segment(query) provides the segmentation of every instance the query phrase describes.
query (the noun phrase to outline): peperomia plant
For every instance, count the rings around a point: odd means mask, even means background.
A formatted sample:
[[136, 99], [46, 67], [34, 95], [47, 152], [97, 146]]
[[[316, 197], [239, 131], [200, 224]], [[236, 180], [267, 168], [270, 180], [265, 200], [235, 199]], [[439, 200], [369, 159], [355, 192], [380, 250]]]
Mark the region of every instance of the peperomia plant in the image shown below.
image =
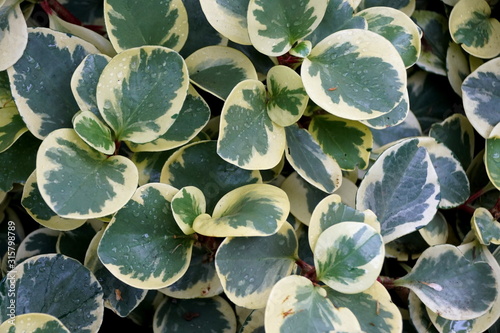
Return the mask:
[[500, 27], [497, 1], [473, 0], [414, 1], [364, 0], [94, 0], [0, 0], [0, 267], [0, 332], [95, 332], [115, 329], [122, 324], [137, 331], [174, 332], [477, 332], [500, 330], [500, 108]]

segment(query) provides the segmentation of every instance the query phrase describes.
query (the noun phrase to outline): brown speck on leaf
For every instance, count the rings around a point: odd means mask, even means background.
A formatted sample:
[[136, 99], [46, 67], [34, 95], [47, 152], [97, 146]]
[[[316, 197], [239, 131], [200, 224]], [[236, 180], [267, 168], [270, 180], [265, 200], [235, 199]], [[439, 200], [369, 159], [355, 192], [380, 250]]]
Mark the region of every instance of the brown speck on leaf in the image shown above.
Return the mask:
[[187, 321], [190, 321], [194, 319], [195, 318], [199, 317], [200, 315], [199, 313], [191, 312], [187, 312], [185, 313], [184, 313], [182, 317]]
[[328, 91], [333, 91], [337, 90], [337, 87], [331, 87], [333, 88], [329, 88]]
[[119, 301], [123, 300], [121, 296], [121, 291], [119, 289], [115, 289], [114, 291], [115, 293], [115, 297], [116, 301]]
[[283, 318], [287, 318], [286, 317], [295, 313], [292, 309], [290, 309], [282, 313]]
[[282, 303], [286, 302], [289, 298], [291, 296], [287, 296], [282, 302]]

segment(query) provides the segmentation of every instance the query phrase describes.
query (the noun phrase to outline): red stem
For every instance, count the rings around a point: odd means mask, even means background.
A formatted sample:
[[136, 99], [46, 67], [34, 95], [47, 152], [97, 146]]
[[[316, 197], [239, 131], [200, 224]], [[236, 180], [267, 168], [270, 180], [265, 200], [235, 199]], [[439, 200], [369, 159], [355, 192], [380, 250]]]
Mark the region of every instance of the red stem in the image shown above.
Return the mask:
[[300, 259], [296, 259], [296, 263], [299, 267], [301, 270], [301, 275], [309, 279], [313, 284], [318, 285], [319, 285], [319, 280], [317, 279], [316, 270], [314, 266], [308, 264], [304, 261]]
[[277, 57], [277, 59], [279, 64], [282, 65], [286, 66], [291, 67], [296, 64], [300, 63], [304, 60], [301, 58], [290, 55], [288, 52], [285, 54]]
[[40, 3], [40, 4], [44, 11], [49, 15], [50, 15], [55, 11], [60, 18], [70, 23], [77, 25], [82, 25], [82, 22], [77, 18], [62, 5], [56, 0], [46, 0]]
[[384, 276], [379, 276], [377, 279], [377, 281], [381, 283], [387, 290], [390, 290], [396, 288], [395, 284], [394, 283], [395, 279], [390, 277]]

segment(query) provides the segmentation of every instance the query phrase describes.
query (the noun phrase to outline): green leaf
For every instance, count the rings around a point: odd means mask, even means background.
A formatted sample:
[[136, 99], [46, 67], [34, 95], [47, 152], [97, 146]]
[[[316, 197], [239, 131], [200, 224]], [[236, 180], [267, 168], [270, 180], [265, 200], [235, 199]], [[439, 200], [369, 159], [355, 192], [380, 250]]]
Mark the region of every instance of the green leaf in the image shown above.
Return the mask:
[[408, 299], [409, 299], [409, 312], [412, 323], [418, 332], [439, 333], [439, 332], [433, 324], [427, 312], [427, 309], [424, 303], [418, 298], [414, 292], [410, 291]]
[[40, 313], [26, 313], [28, 314], [19, 315], [11, 320], [7, 320], [0, 325], [0, 330], [3, 332], [13, 333], [20, 332], [49, 333], [71, 333], [68, 329], [60, 320], [55, 317], [48, 314]]
[[312, 43], [307, 40], [303, 40], [305, 41], [298, 42], [289, 50], [289, 54], [296, 57], [303, 58], [307, 57], [310, 53], [312, 49]]
[[103, 70], [112, 58], [102, 54], [90, 54], [85, 57], [72, 74], [71, 83], [71, 89], [77, 103], [81, 110], [86, 111], [90, 111], [100, 118], [101, 116], [97, 103], [96, 95], [97, 91], [99, 78]]
[[342, 172], [338, 164], [332, 156], [326, 154], [308, 131], [300, 128], [296, 124], [285, 128], [286, 136], [286, 146], [285, 155], [288, 161], [299, 175], [307, 181], [319, 189], [330, 194], [340, 187], [342, 180]]
[[[15, 311], [16, 316], [28, 313], [43, 313], [51, 315], [60, 320], [72, 333], [90, 333], [98, 330], [102, 322], [104, 309], [102, 288], [94, 275], [86, 268], [75, 260], [59, 254], [49, 254], [32, 257], [16, 267], [13, 277], [15, 285], [15, 295], [17, 299]], [[7, 291], [9, 280], [3, 280], [5, 285], [0, 292], [0, 297], [7, 301], [13, 297], [6, 293], [2, 295], [1, 291]], [[9, 319], [6, 315], [7, 308], [3, 307], [0, 311], [0, 322]]]
[[187, 12], [181, 0], [151, 1], [146, 6], [142, 1], [132, 0], [106, 0], [104, 3], [104, 16], [107, 30], [111, 42], [114, 48], [119, 52], [128, 49], [148, 45], [154, 45], [163, 46], [178, 51], [182, 48], [187, 38], [188, 32]]
[[19, 113], [18, 109], [14, 106], [10, 107], [0, 108], [0, 154], [6, 150], [24, 133], [28, 130], [23, 120]]
[[293, 44], [310, 34], [320, 23], [325, 13], [327, 5], [327, 1], [315, 0], [297, 0], [281, 1], [259, 0], [250, 0], [248, 10], [248, 32], [252, 43], [258, 51], [269, 56], [277, 56], [282, 55], [291, 49]]
[[490, 245], [490, 243], [500, 245], [500, 224], [486, 208], [479, 207], [475, 210], [471, 222], [472, 228], [479, 242], [484, 245]]
[[186, 300], [178, 300], [171, 298], [166, 298], [158, 307], [155, 313], [153, 321], [154, 332], [165, 333], [171, 332], [196, 333], [208, 328], [214, 332], [227, 333], [235, 333], [237, 324], [234, 312], [228, 302], [219, 296], [212, 297], [214, 298], [209, 298]]
[[254, 309], [264, 308], [273, 287], [279, 280], [291, 274], [297, 255], [297, 239], [293, 227], [288, 223], [284, 223], [278, 232], [268, 237], [248, 237], [226, 238], [219, 247], [215, 259], [216, 269], [227, 297], [234, 303], [245, 308]]
[[460, 96], [462, 96], [461, 86], [464, 80], [471, 72], [467, 55], [457, 43], [450, 42], [447, 52], [446, 56], [446, 60], [447, 76], [451, 86], [455, 92]]
[[267, 74], [266, 82], [268, 93], [268, 98], [266, 106], [268, 115], [271, 120], [277, 124], [284, 127], [292, 125], [300, 119], [304, 112], [309, 99], [304, 89], [301, 78], [295, 71], [288, 67], [280, 65], [271, 68]]
[[198, 50], [185, 59], [188, 67], [191, 82], [202, 89], [223, 100], [227, 99], [232, 90], [238, 83], [248, 79], [257, 80], [257, 73], [254, 66], [248, 57], [236, 49], [224, 46], [208, 46]]
[[114, 213], [128, 201], [136, 189], [138, 178], [137, 170], [130, 160], [122, 156], [107, 156], [94, 150], [84, 143], [72, 129], [60, 129], [52, 132], [41, 144], [37, 158], [37, 181], [41, 195], [51, 209], [61, 217], [82, 219], [102, 217]]
[[309, 130], [314, 139], [320, 144], [322, 150], [336, 161], [343, 170], [363, 169], [367, 168], [373, 141], [371, 132], [366, 126], [358, 122], [344, 119], [331, 115], [321, 115], [313, 117], [309, 126]]
[[418, 139], [407, 139], [384, 151], [366, 174], [359, 187], [356, 202], [356, 209], [361, 210], [370, 209], [376, 214], [381, 225], [381, 233], [386, 243], [411, 232], [429, 223], [437, 211], [440, 189], [438, 178], [430, 157], [425, 148], [418, 146]]
[[453, 8], [450, 14], [449, 21], [450, 33], [452, 38], [457, 44], [461, 44], [465, 51], [474, 56], [487, 59], [497, 57], [500, 53], [500, 22], [495, 18], [490, 18], [491, 14], [491, 8], [489, 2], [482, 0], [460, 0]]
[[424, 227], [418, 230], [419, 233], [426, 242], [431, 246], [435, 245], [444, 244], [447, 242], [449, 233], [448, 228], [448, 224], [443, 214], [439, 210], [432, 220]]
[[280, 162], [285, 146], [285, 132], [283, 128], [272, 121], [268, 115], [266, 105], [266, 91], [264, 85], [256, 80], [246, 80], [241, 82], [234, 88], [224, 104], [221, 115], [220, 129], [217, 152], [223, 159], [244, 169], [259, 170], [272, 168]]
[[396, 281], [396, 285], [411, 288], [428, 308], [446, 318], [454, 320], [466, 320], [475, 318], [484, 314], [490, 309], [498, 294], [498, 278], [489, 264], [483, 261], [472, 262], [465, 258], [462, 252], [454, 246], [446, 244], [434, 246], [424, 251], [410, 273]]
[[272, 290], [265, 311], [265, 331], [269, 333], [292, 332], [357, 332], [361, 330], [357, 319], [349, 309], [345, 308], [337, 308], [327, 297], [326, 290], [319, 286], [315, 286], [311, 281], [301, 276], [293, 275], [285, 278], [279, 281]]
[[[24, 134], [8, 149], [0, 154], [0, 164], [2, 167], [2, 172], [0, 172], [0, 191], [8, 192], [13, 188], [13, 184], [16, 183], [24, 184], [35, 168], [36, 164], [36, 154], [41, 142], [29, 133]], [[21, 156], [24, 158], [19, 158]]]
[[328, 299], [338, 307], [344, 307], [349, 309], [358, 319], [362, 331], [369, 333], [379, 333], [383, 332], [387, 333], [398, 332], [402, 332], [402, 316], [397, 306], [393, 303], [390, 295], [384, 286], [380, 282], [375, 282], [371, 287], [359, 293], [353, 294], [345, 294], [326, 287]]
[[97, 94], [97, 101], [99, 109], [103, 118], [113, 130], [117, 140], [126, 140], [138, 143], [143, 143], [155, 140], [167, 131], [174, 122], [180, 111], [186, 97], [189, 84], [186, 64], [177, 52], [158, 46], [147, 46], [123, 51], [112, 59], [104, 69], [99, 79]]
[[27, 213], [37, 222], [44, 226], [53, 230], [57, 230], [64, 231], [76, 229], [85, 223], [86, 219], [67, 219], [59, 216], [51, 209], [49, 207], [42, 197], [38, 187], [38, 183], [36, 177], [36, 171], [33, 172], [26, 181], [23, 191], [21, 202]]
[[418, 26], [405, 14], [399, 10], [388, 7], [370, 7], [355, 14], [366, 19], [368, 26], [368, 30], [378, 33], [390, 41], [395, 47], [401, 56], [407, 69], [417, 62], [420, 52], [421, 45], [420, 40], [421, 36]]
[[182, 189], [174, 195], [171, 205], [173, 216], [179, 227], [186, 235], [194, 233], [193, 227], [193, 223], [198, 216], [206, 212], [206, 201], [203, 192], [199, 189], [193, 186], [182, 187]]
[[258, 310], [253, 310], [246, 318], [244, 322], [242, 324], [241, 329], [237, 332], [240, 333], [265, 333], [264, 322], [265, 324], [265, 318], [264, 320], [265, 313], [265, 309], [256, 309]]
[[180, 189], [186, 186], [194, 186], [200, 189], [204, 194], [206, 201], [206, 212], [211, 213], [217, 203], [224, 195], [232, 190], [248, 184], [261, 183], [261, 177], [258, 171], [245, 170], [226, 162], [217, 155], [216, 150], [217, 141], [203, 141], [184, 146], [173, 154], [164, 165], [161, 171], [160, 182], [168, 184]]
[[58, 231], [46, 228], [40, 228], [29, 233], [22, 241], [16, 251], [16, 258], [15, 256], [16, 265], [24, 261], [29, 258], [33, 257], [37, 255], [44, 254], [56, 253], [56, 244], [59, 237], [60, 232]]
[[492, 184], [498, 189], [500, 189], [500, 125], [497, 124], [490, 133], [490, 137], [486, 141], [485, 153], [484, 158], [485, 167], [489, 178]]
[[267, 236], [276, 233], [282, 226], [288, 216], [290, 209], [290, 204], [287, 196], [285, 192], [279, 188], [272, 185], [264, 184], [250, 184], [235, 189], [225, 195], [220, 199], [215, 207], [211, 218], [202, 217], [195, 220], [193, 224], [193, 229], [198, 233], [207, 236], [222, 237]]
[[90, 146], [103, 154], [112, 155], [115, 151], [115, 143], [113, 139], [111, 131], [95, 114], [90, 111], [79, 111], [73, 119], [73, 124], [75, 131], [83, 141], [84, 141]]
[[133, 152], [145, 151], [161, 151], [173, 149], [181, 146], [192, 140], [202, 129], [208, 123], [210, 116], [210, 109], [208, 105], [196, 90], [190, 84], [186, 98], [179, 113], [174, 122], [166, 132], [157, 139], [151, 142], [143, 144], [138, 144], [131, 142], [126, 142]]
[[463, 103], [465, 113], [475, 130], [484, 138], [488, 138], [493, 129], [500, 121], [500, 115], [497, 111], [497, 107], [500, 102], [500, 91], [494, 87], [500, 84], [500, 58], [496, 58], [487, 62], [480, 66], [465, 79], [462, 85]]
[[175, 282], [185, 273], [189, 265], [194, 238], [185, 235], [177, 225], [172, 214], [170, 203], [177, 190], [171, 186], [164, 184], [154, 183], [139, 187], [129, 202], [114, 215], [101, 240], [98, 249], [98, 255], [102, 262], [111, 273], [124, 282], [137, 288], [148, 289], [154, 289], [163, 288]]
[[28, 41], [28, 35], [27, 24], [20, 7], [20, 1], [16, 0], [7, 0], [0, 2], [0, 49], [1, 53], [0, 62], [0, 71], [5, 70], [15, 64], [22, 56]]
[[[214, 29], [218, 31], [222, 35], [231, 41], [239, 44], [248, 45], [252, 45], [247, 30], [247, 13], [248, 5], [250, 0], [200, 0], [201, 7], [207, 19]], [[224, 17], [224, 20], [219, 18]]]
[[403, 97], [406, 83], [406, 74], [404, 64], [399, 54], [392, 44], [383, 37], [371, 31], [355, 29], [349, 29], [337, 32], [327, 37], [315, 46], [310, 55], [302, 63], [301, 74], [306, 90], [312, 101], [330, 113], [343, 118], [357, 120], [376, 118], [389, 112], [398, 105]]
[[41, 140], [56, 129], [72, 127], [72, 118], [79, 108], [73, 97], [70, 85], [72, 74], [84, 58], [91, 53], [98, 53], [97, 49], [92, 45], [76, 37], [45, 28], [34, 28], [28, 30], [28, 44], [21, 58], [15, 64], [7, 70], [11, 84], [12, 94], [21, 115], [31, 133]]
[[328, 228], [321, 233], [313, 249], [315, 266], [317, 270], [317, 277], [331, 288], [340, 292], [350, 294], [358, 293], [367, 289], [374, 283], [381, 271], [384, 260], [385, 251], [382, 236], [374, 229], [366, 224], [354, 222], [341, 222]]
[[400, 103], [396, 106], [389, 112], [379, 117], [371, 119], [365, 120], [361, 120], [360, 122], [365, 125], [371, 128], [378, 129], [384, 129], [398, 125], [402, 123], [408, 116], [410, 112], [409, 107], [409, 94], [405, 89], [403, 98]]

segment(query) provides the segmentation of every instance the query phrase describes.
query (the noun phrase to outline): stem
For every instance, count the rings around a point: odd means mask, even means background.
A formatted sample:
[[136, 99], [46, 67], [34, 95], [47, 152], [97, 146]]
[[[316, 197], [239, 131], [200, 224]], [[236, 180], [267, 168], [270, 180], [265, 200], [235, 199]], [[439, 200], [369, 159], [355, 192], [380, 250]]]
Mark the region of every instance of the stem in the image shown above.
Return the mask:
[[319, 281], [317, 278], [316, 271], [315, 267], [298, 258], [297, 258], [295, 262], [299, 267], [301, 270], [301, 275], [309, 279], [313, 284], [318, 285], [319, 285]]
[[301, 63], [304, 60], [301, 58], [290, 55], [288, 52], [281, 56], [278, 56], [277, 58], [279, 65], [283, 65], [288, 67], [292, 67], [297, 64]]
[[[495, 189], [495, 188], [490, 181], [486, 186], [481, 189], [473, 194], [461, 205], [457, 208], [472, 215], [473, 215], [475, 209], [472, 205], [472, 203], [484, 194], [493, 189]], [[494, 207], [493, 207], [491, 211], [494, 216], [493, 211], [499, 204], [498, 201]]]
[[388, 290], [394, 289], [396, 287], [395, 280], [395, 279], [390, 277], [384, 276], [379, 276], [377, 279], [378, 283], [379, 282]]
[[48, 15], [52, 15], [53, 13], [54, 12], [65, 21], [76, 25], [82, 25], [82, 22], [77, 18], [62, 5], [56, 0], [46, 0], [40, 3], [40, 4], [42, 8]]
[[500, 197], [496, 202], [494, 206], [490, 211], [493, 216], [494, 219], [496, 220], [500, 219]]

